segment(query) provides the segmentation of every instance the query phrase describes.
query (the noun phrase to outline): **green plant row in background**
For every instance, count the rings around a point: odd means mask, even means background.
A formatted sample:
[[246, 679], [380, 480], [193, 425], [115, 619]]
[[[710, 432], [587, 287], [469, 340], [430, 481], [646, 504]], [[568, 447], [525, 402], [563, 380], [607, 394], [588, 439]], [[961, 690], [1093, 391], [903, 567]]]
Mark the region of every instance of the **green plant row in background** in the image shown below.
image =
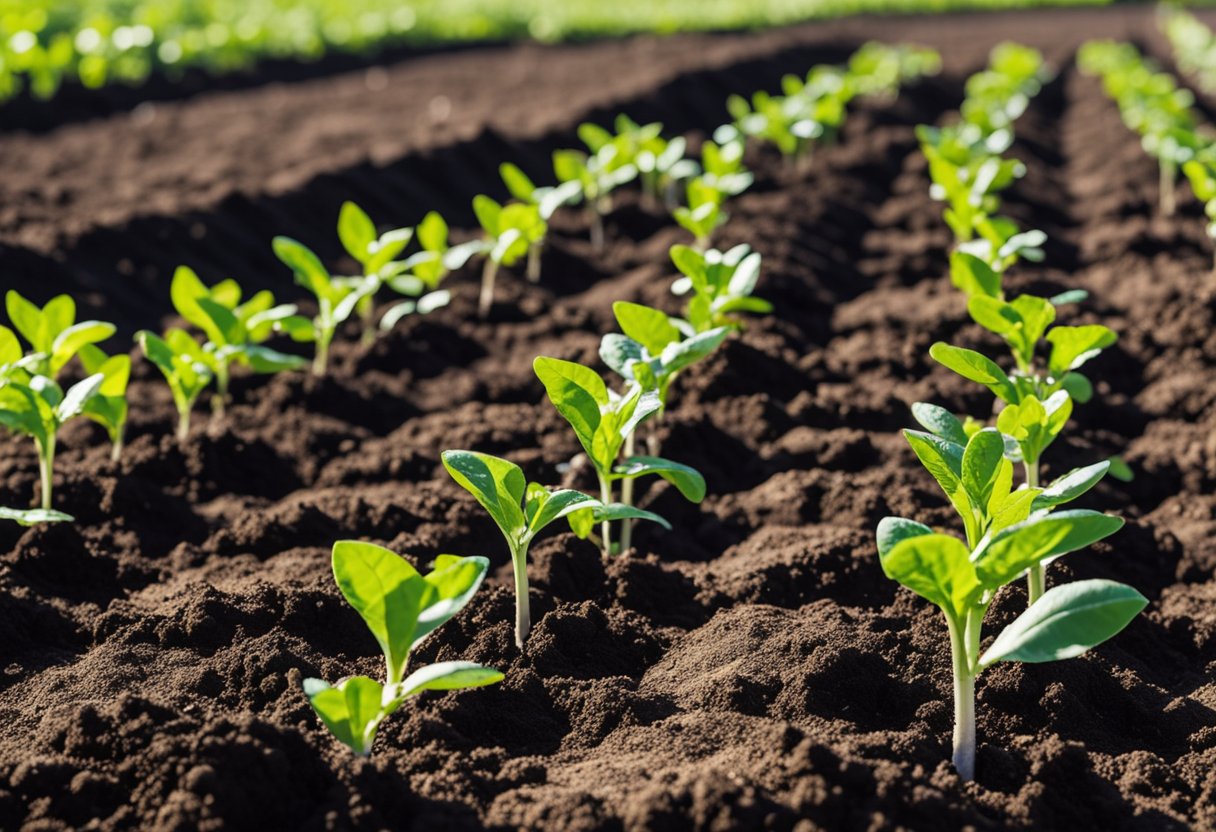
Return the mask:
[[[155, 71], [174, 76], [194, 67], [218, 74], [246, 69], [265, 59], [316, 60], [329, 53], [362, 53], [397, 44], [423, 44], [521, 38], [552, 40], [632, 33], [751, 28], [864, 12], [935, 12], [951, 9], [977, 9], [1078, 4], [1061, 0], [725, 0], [629, 0], [611, 3], [541, 0], [366, 0], [0, 0], [0, 101], [26, 88], [39, 98], [51, 98], [67, 80], [95, 89], [113, 83], [139, 84]], [[1107, 0], [1080, 0], [1099, 6]]]

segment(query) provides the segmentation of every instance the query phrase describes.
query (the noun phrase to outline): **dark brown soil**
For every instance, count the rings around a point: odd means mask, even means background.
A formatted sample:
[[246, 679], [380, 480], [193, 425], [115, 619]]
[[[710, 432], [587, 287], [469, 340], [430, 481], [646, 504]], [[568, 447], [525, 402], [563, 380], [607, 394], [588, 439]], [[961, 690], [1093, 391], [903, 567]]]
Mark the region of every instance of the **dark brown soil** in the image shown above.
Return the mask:
[[[167, 277], [178, 263], [296, 295], [268, 248], [272, 233], [289, 232], [336, 256], [332, 222], [341, 199], [354, 196], [387, 221], [409, 222], [436, 206], [467, 224], [467, 197], [497, 188], [492, 168], [506, 158], [538, 170], [579, 120], [623, 110], [698, 136], [722, 119], [726, 94], [774, 85], [782, 73], [840, 57], [866, 37], [915, 40], [947, 49], [947, 72], [888, 103], [862, 105], [805, 176], [790, 177], [768, 153], [755, 153], [758, 185], [736, 203], [721, 243], [751, 242], [766, 258], [762, 292], [778, 309], [680, 381], [664, 432], [664, 453], [704, 471], [711, 495], [698, 507], [657, 486], [642, 494], [678, 531], [640, 531], [638, 553], [608, 561], [568, 534], [547, 535], [532, 551], [534, 631], [523, 656], [512, 646], [512, 597], [503, 542], [482, 512], [441, 472], [439, 451], [462, 446], [511, 456], [534, 478], [553, 483], [577, 447], [530, 372], [538, 353], [592, 361], [615, 299], [634, 299], [676, 310], [664, 251], [684, 234], [627, 197], [610, 219], [608, 253], [594, 257], [580, 216], [562, 216], [540, 287], [507, 277], [490, 323], [475, 322], [476, 276], [453, 276], [454, 305], [362, 349], [343, 341], [332, 378], [239, 379], [230, 418], [210, 426], [201, 411], [188, 449], [173, 444], [168, 390], [144, 363], [137, 374], [130, 448], [117, 466], [90, 425], [67, 430], [56, 487], [77, 525], [0, 531], [0, 828], [313, 829], [1216, 829], [1216, 288], [1197, 204], [1168, 221], [1154, 216], [1156, 171], [1095, 81], [1078, 76], [1068, 62], [1081, 37], [1135, 35], [1164, 56], [1148, 10], [847, 22], [766, 34], [628, 41], [549, 49], [529, 46], [431, 56], [384, 68], [391, 83], [377, 98], [360, 73], [211, 95], [32, 135], [1, 134], [0, 226], [5, 282], [41, 299], [66, 289], [128, 333], [168, 317]], [[988, 402], [926, 356], [939, 337], [989, 345], [944, 275], [947, 236], [912, 131], [958, 106], [963, 79], [1003, 37], [1044, 47], [1061, 71], [1020, 123], [1017, 151], [1030, 172], [1006, 197], [1007, 211], [1051, 235], [1045, 267], [1021, 267], [1009, 278], [1017, 290], [1089, 289], [1093, 294], [1069, 319], [1103, 321], [1121, 332], [1120, 343], [1092, 365], [1102, 401], [1079, 408], [1071, 436], [1052, 450], [1051, 470], [1121, 452], [1136, 470], [1135, 482], [1103, 484], [1087, 501], [1129, 517], [1119, 537], [1053, 566], [1055, 578], [1106, 576], [1133, 583], [1153, 601], [1148, 611], [1112, 642], [1074, 662], [996, 667], [980, 681], [978, 782], [962, 785], [949, 767], [950, 674], [941, 615], [880, 574], [871, 531], [887, 512], [950, 525], [950, 512], [899, 436], [912, 401], [929, 399], [981, 415]], [[472, 605], [421, 650], [420, 660], [467, 658], [504, 669], [502, 686], [415, 699], [385, 725], [371, 760], [356, 760], [321, 728], [300, 690], [301, 677], [379, 672], [375, 643], [332, 586], [327, 551], [336, 538], [374, 539], [422, 564], [441, 552], [489, 555], [499, 570]], [[0, 442], [0, 504], [32, 494], [37, 462], [25, 441]], [[1016, 614], [1024, 598], [1012, 588], [990, 615], [990, 632]], [[453, 103], [448, 123], [427, 120], [436, 95]]]

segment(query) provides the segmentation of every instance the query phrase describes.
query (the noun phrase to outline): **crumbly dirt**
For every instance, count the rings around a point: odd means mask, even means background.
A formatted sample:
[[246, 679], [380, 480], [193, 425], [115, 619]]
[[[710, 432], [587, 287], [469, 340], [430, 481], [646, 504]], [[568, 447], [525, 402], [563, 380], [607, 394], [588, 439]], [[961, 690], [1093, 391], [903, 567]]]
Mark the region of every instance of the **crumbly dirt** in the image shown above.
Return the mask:
[[[727, 93], [774, 86], [782, 74], [841, 57], [865, 38], [910, 39], [948, 49], [947, 72], [889, 101], [857, 106], [838, 142], [797, 175], [756, 151], [757, 186], [735, 202], [721, 244], [750, 243], [765, 255], [761, 293], [778, 307], [678, 381], [661, 433], [664, 454], [704, 471], [710, 496], [695, 507], [661, 484], [642, 490], [642, 504], [669, 517], [677, 531], [639, 530], [637, 552], [607, 561], [568, 534], [548, 533], [532, 550], [534, 631], [522, 655], [513, 645], [510, 574], [499, 533], [438, 464], [445, 447], [507, 454], [539, 481], [556, 483], [577, 445], [531, 375], [536, 354], [593, 361], [616, 299], [677, 308], [665, 253], [684, 233], [627, 195], [609, 219], [607, 252], [592, 253], [580, 214], [561, 215], [540, 286], [506, 275], [489, 323], [475, 320], [476, 274], [453, 275], [454, 304], [361, 348], [347, 332], [329, 377], [238, 378], [230, 416], [211, 423], [201, 410], [188, 446], [174, 444], [169, 391], [145, 363], [136, 371], [130, 446], [116, 465], [94, 426], [67, 428], [57, 476], [58, 502], [78, 523], [0, 533], [0, 829], [215, 829], [1189, 829], [1216, 829], [1216, 286], [1199, 206], [1188, 196], [1174, 219], [1156, 216], [1156, 170], [1096, 84], [1069, 64], [1081, 36], [1134, 36], [1165, 57], [1147, 9], [831, 23], [770, 33], [449, 52], [389, 65], [384, 99], [365, 93], [367, 70], [203, 95], [30, 134], [6, 125], [0, 220], [6, 283], [41, 299], [67, 289], [124, 333], [169, 319], [167, 279], [178, 262], [297, 296], [268, 249], [272, 233], [293, 233], [339, 263], [331, 222], [343, 197], [360, 199], [380, 218], [408, 223], [437, 206], [467, 227], [470, 194], [499, 191], [493, 166], [510, 158], [537, 172], [580, 120], [623, 110], [698, 138], [720, 121]], [[1054, 580], [1101, 576], [1131, 582], [1152, 600], [1147, 612], [1107, 645], [1069, 663], [997, 666], [980, 679], [978, 781], [963, 785], [950, 768], [950, 670], [941, 615], [881, 575], [871, 532], [888, 512], [951, 526], [951, 513], [898, 434], [917, 399], [984, 416], [989, 401], [926, 356], [938, 338], [994, 348], [944, 276], [949, 235], [933, 202], [912, 127], [948, 116], [991, 45], [1007, 37], [1042, 46], [1060, 69], [1020, 123], [1016, 150], [1030, 172], [1006, 197], [1007, 212], [1051, 235], [1046, 264], [1020, 266], [1008, 278], [1015, 291], [1091, 290], [1065, 321], [1102, 321], [1120, 332], [1120, 342], [1091, 365], [1101, 401], [1077, 408], [1074, 427], [1051, 451], [1048, 475], [1118, 452], [1137, 478], [1100, 485], [1084, 502], [1129, 518], [1119, 536], [1053, 565]], [[419, 661], [465, 658], [503, 669], [501, 686], [415, 699], [384, 725], [371, 759], [356, 760], [319, 725], [299, 687], [302, 677], [380, 672], [374, 641], [332, 585], [327, 550], [337, 538], [372, 539], [423, 565], [440, 552], [488, 555], [497, 570], [471, 605], [420, 649]], [[35, 489], [37, 462], [26, 441], [0, 440], [0, 504], [25, 501]], [[1025, 598], [1016, 586], [997, 599], [989, 633], [1015, 617]], [[417, 117], [438, 94], [453, 102], [450, 128]], [[525, 77], [539, 86], [511, 100]]]

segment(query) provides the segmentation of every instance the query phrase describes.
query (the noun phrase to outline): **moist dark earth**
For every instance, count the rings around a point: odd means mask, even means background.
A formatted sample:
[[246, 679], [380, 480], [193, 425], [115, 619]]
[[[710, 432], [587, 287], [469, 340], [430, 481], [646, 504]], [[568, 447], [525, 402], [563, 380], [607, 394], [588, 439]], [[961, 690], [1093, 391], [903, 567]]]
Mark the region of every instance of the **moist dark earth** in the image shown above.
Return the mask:
[[[856, 105], [839, 140], [796, 175], [765, 149], [750, 152], [757, 185], [734, 203], [719, 244], [751, 243], [765, 258], [759, 292], [777, 307], [676, 382], [662, 452], [705, 473], [710, 496], [696, 507], [662, 484], [642, 490], [642, 504], [669, 517], [676, 530], [640, 529], [635, 552], [608, 560], [568, 533], [549, 533], [532, 548], [534, 631], [522, 655], [512, 644], [512, 588], [504, 543], [486, 516], [441, 470], [440, 451], [464, 447], [509, 456], [533, 478], [555, 485], [578, 446], [530, 371], [537, 354], [593, 362], [616, 299], [679, 309], [666, 250], [686, 234], [627, 193], [609, 218], [607, 250], [592, 252], [581, 213], [559, 214], [539, 286], [505, 275], [489, 322], [475, 319], [476, 272], [453, 274], [451, 307], [405, 323], [367, 349], [345, 332], [330, 377], [239, 378], [226, 420], [198, 411], [189, 444], [176, 446], [169, 392], [149, 364], [137, 363], [129, 448], [117, 465], [93, 425], [67, 428], [56, 479], [58, 504], [79, 522], [0, 534], [0, 829], [916, 829], [1216, 829], [1216, 287], [1200, 207], [1188, 194], [1175, 218], [1156, 216], [1156, 170], [1099, 86], [1071, 65], [1082, 36], [1130, 37], [1171, 67], [1149, 9], [847, 21], [772, 32], [461, 50], [193, 95], [47, 126], [45, 110], [0, 109], [0, 282], [42, 301], [64, 290], [79, 297], [83, 314], [117, 322], [121, 338], [173, 322], [167, 283], [176, 264], [300, 298], [268, 244], [276, 232], [304, 239], [342, 268], [333, 222], [342, 199], [357, 199], [382, 223], [410, 224], [435, 207], [470, 235], [472, 194], [502, 195], [494, 167], [508, 159], [543, 177], [549, 151], [574, 144], [573, 127], [623, 111], [699, 140], [724, 119], [727, 94], [776, 88], [782, 74], [842, 59], [865, 39], [906, 40], [942, 48], [946, 70], [889, 101]], [[1058, 71], [1018, 124], [1017, 154], [1029, 172], [1005, 197], [1005, 212], [1051, 235], [1044, 265], [1021, 264], [1006, 278], [1013, 291], [1090, 290], [1062, 321], [1107, 323], [1121, 340], [1091, 365], [1099, 393], [1049, 453], [1049, 476], [1117, 452], [1135, 469], [1134, 482], [1105, 482], [1084, 501], [1129, 518], [1117, 537], [1053, 565], [1054, 580], [1105, 576], [1135, 585], [1152, 604], [1122, 635], [1076, 661], [995, 667], [980, 679], [978, 780], [964, 785], [950, 768], [950, 666], [941, 614], [881, 575], [871, 532], [889, 512], [952, 528], [957, 520], [899, 436], [917, 399], [986, 417], [991, 399], [929, 360], [935, 339], [995, 350], [945, 276], [949, 235], [933, 202], [913, 126], [947, 119], [991, 45], [1007, 37], [1042, 47]], [[488, 555], [495, 571], [471, 605], [423, 646], [416, 661], [472, 659], [504, 670], [501, 686], [413, 699], [383, 726], [371, 759], [356, 759], [320, 726], [299, 687], [302, 677], [381, 672], [375, 642], [332, 584], [328, 549], [339, 538], [371, 539], [423, 566], [441, 552]], [[29, 501], [38, 473], [31, 442], [0, 439], [0, 504]], [[1010, 587], [988, 617], [990, 635], [1018, 614], [1025, 595]]]

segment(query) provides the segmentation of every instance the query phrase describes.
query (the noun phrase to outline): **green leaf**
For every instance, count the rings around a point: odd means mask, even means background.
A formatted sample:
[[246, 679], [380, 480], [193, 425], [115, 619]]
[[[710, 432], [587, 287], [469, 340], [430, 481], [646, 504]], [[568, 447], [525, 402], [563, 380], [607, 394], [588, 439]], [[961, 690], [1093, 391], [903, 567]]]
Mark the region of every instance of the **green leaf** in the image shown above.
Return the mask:
[[658, 356], [670, 344], [680, 340], [681, 336], [679, 331], [671, 322], [667, 315], [659, 310], [639, 304], [622, 301], [613, 303], [614, 314], [624, 334], [642, 345], [651, 355]]
[[57, 421], [61, 424], [80, 414], [89, 400], [97, 395], [106, 377], [100, 374], [95, 374], [84, 379], [71, 386], [66, 392], [63, 398], [55, 408], [55, 414]]
[[297, 282], [312, 293], [319, 299], [329, 299], [332, 292], [331, 279], [328, 271], [317, 256], [307, 247], [295, 240], [284, 236], [274, 237], [272, 245], [277, 257], [294, 272]]
[[52, 343], [50, 357], [51, 376], [56, 376], [62, 369], [84, 346], [93, 344], [106, 340], [114, 335], [117, 329], [113, 324], [96, 321], [86, 321], [68, 327], [59, 333]]
[[1000, 431], [987, 428], [973, 435], [966, 445], [961, 464], [961, 482], [973, 506], [984, 510], [988, 505], [1004, 461], [1004, 441]]
[[955, 250], [950, 257], [950, 274], [952, 283], [968, 296], [976, 295], [1000, 298], [1002, 293], [1001, 276], [980, 258], [973, 254]]
[[432, 211], [426, 214], [415, 230], [415, 235], [423, 249], [430, 252], [442, 252], [448, 248], [448, 239], [449, 229], [447, 223], [439, 213]]
[[422, 578], [436, 591], [419, 614], [412, 647], [417, 646], [425, 637], [451, 618], [467, 605], [480, 586], [489, 568], [489, 560], [483, 557], [469, 557], [453, 560], [437, 561], [436, 569]]
[[366, 212], [353, 202], [347, 201], [341, 206], [338, 223], [338, 234], [344, 248], [359, 263], [365, 265], [370, 257], [370, 247], [378, 240], [375, 225]]
[[928, 526], [906, 518], [892, 516], [888, 516], [881, 519], [876, 529], [876, 543], [880, 558], [885, 557], [896, 544], [906, 539], [919, 536], [933, 534], [933, 530]]
[[503, 680], [504, 676], [500, 671], [471, 662], [457, 661], [449, 661], [426, 666], [411, 673], [400, 685], [399, 697], [408, 697], [426, 690], [450, 690], [480, 687], [497, 683]]
[[23, 351], [15, 333], [7, 327], [0, 325], [0, 371], [2, 371], [5, 365], [10, 365], [15, 363], [23, 357]]
[[1110, 467], [1109, 472], [1112, 477], [1123, 482], [1130, 482], [1134, 480], [1135, 475], [1130, 465], [1121, 457], [1116, 455], [1109, 458]]
[[962, 462], [964, 448], [934, 435], [917, 431], [904, 430], [903, 434], [914, 452], [923, 465], [939, 484], [949, 500], [964, 519], [971, 517], [971, 504], [962, 482]]
[[968, 437], [961, 421], [953, 414], [944, 408], [930, 403], [916, 402], [911, 407], [913, 417], [919, 424], [931, 433], [943, 439], [961, 446], [966, 446]]
[[1072, 470], [1051, 482], [1034, 500], [1034, 509], [1050, 508], [1072, 501], [1094, 487], [1106, 474], [1112, 465], [1108, 459], [1103, 461]]
[[499, 169], [501, 177], [511, 196], [523, 202], [531, 202], [535, 201], [536, 186], [519, 167], [508, 162], [500, 164]]
[[472, 205], [477, 219], [483, 230], [491, 237], [498, 237], [502, 229], [500, 223], [502, 208], [497, 202], [487, 196], [478, 194], [474, 197]]
[[1018, 399], [1017, 390], [1003, 370], [991, 360], [976, 351], [951, 346], [942, 342], [937, 342], [930, 349], [930, 355], [937, 361], [965, 378], [982, 384], [989, 389], [999, 398], [1008, 403], [1015, 403]]
[[632, 380], [635, 376], [630, 366], [635, 362], [644, 361], [646, 357], [642, 345], [625, 335], [618, 333], [608, 333], [602, 337], [599, 353], [601, 360], [611, 369], [623, 377]]
[[[600, 505], [590, 510], [594, 523], [631, 519], [642, 519], [656, 523], [668, 530], [672, 529], [671, 524], [658, 514], [620, 503], [609, 503]], [[569, 516], [573, 517], [582, 512], [575, 512]]]
[[942, 534], [924, 534], [904, 538], [897, 543], [879, 560], [886, 575], [939, 607], [956, 621], [963, 618], [980, 588], [966, 545], [958, 538]]
[[305, 679], [303, 684], [304, 690], [314, 710], [336, 738], [357, 754], [364, 755], [370, 752], [378, 725], [384, 714], [382, 701], [383, 688], [378, 681], [365, 677], [357, 676], [343, 680], [336, 688], [318, 679]]
[[13, 326], [30, 345], [35, 352], [49, 352], [50, 346], [50, 339], [44, 339], [42, 335], [43, 327], [43, 320], [42, 313], [36, 306], [14, 290], [9, 290], [6, 294], [6, 311]]
[[988, 588], [996, 589], [1010, 582], [1031, 567], [1045, 561], [1086, 547], [1105, 538], [1119, 530], [1125, 524], [1122, 518], [1087, 510], [1069, 510], [1049, 514], [1033, 516], [1027, 520], [996, 532], [978, 546], [972, 557], [979, 580]]
[[702, 475], [691, 467], [662, 458], [647, 456], [633, 456], [614, 468], [614, 473], [623, 478], [632, 478], [652, 474], [656, 474], [676, 487], [685, 498], [694, 503], [699, 503], [704, 499], [706, 492], [706, 484]]
[[456, 482], [471, 493], [495, 521], [513, 548], [526, 528], [526, 523], [521, 507], [526, 487], [526, 480], [520, 468], [509, 461], [487, 454], [461, 450], [443, 451], [442, 460], [445, 468]]
[[1099, 325], [1073, 326], [1056, 326], [1047, 335], [1047, 339], [1052, 345], [1049, 363], [1049, 368], [1055, 377], [1062, 378], [1068, 371], [1077, 369], [1104, 349], [1115, 343], [1117, 335], [1107, 327]]
[[1108, 580], [1094, 579], [1073, 582], [1057, 586], [1049, 590], [999, 634], [997, 638], [980, 659], [981, 668], [999, 661], [1045, 662], [1076, 657], [1120, 632], [1149, 603], [1143, 595], [1129, 586]]
[[592, 461], [598, 463], [594, 439], [602, 421], [602, 409], [611, 404], [607, 389], [602, 378], [594, 371], [577, 363], [541, 356], [534, 360], [534, 371], [546, 390], [548, 397], [557, 410], [571, 425], [580, 443]]
[[388, 549], [361, 541], [340, 541], [334, 545], [332, 562], [335, 579], [342, 594], [362, 618], [380, 645], [386, 660], [388, 683], [393, 685], [402, 678], [410, 649], [414, 642], [419, 615], [435, 596], [435, 590], [405, 560]]
[[535, 504], [531, 498], [528, 502], [535, 507], [529, 511], [528, 524], [529, 535], [535, 535], [551, 523], [574, 512], [597, 507], [601, 505], [600, 501], [579, 491], [568, 489], [558, 489], [551, 492], [541, 486], [537, 486]]

